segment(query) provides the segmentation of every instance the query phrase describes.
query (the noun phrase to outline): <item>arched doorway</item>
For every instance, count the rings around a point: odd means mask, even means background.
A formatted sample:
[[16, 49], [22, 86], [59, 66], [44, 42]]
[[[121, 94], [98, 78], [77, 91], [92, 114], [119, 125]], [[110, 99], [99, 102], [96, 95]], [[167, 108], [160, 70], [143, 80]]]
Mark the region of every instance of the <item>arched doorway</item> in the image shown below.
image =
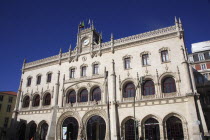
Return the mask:
[[69, 117], [65, 119], [62, 126], [62, 140], [77, 140], [78, 134], [78, 123], [76, 119], [72, 117]]
[[31, 138], [35, 139], [36, 131], [37, 125], [34, 123], [32, 123], [29, 128], [30, 128], [29, 131], [29, 140], [33, 139]]
[[41, 127], [40, 136], [40, 140], [46, 140], [46, 138], [48, 130], [48, 124], [46, 122], [42, 124]]
[[20, 125], [18, 132], [18, 140], [25, 140], [25, 136], [26, 126], [26, 124], [24, 123]]
[[88, 120], [87, 125], [87, 140], [103, 140], [105, 139], [106, 129], [106, 124], [103, 118], [99, 116], [98, 117], [97, 115], [92, 117]]
[[[130, 119], [126, 121], [125, 124], [125, 140], [135, 140], [135, 136], [134, 125], [134, 120], [132, 119]], [[136, 127], [136, 138], [138, 138], [138, 127]]]
[[167, 136], [168, 140], [183, 140], [184, 138], [183, 132], [182, 121], [178, 118], [174, 116], [173, 116], [169, 118], [168, 118], [166, 122], [167, 134]]
[[159, 123], [156, 119], [152, 118], [148, 118], [150, 119], [146, 120], [144, 124], [145, 128], [145, 139], [150, 140], [159, 140], [160, 138], [160, 134]]

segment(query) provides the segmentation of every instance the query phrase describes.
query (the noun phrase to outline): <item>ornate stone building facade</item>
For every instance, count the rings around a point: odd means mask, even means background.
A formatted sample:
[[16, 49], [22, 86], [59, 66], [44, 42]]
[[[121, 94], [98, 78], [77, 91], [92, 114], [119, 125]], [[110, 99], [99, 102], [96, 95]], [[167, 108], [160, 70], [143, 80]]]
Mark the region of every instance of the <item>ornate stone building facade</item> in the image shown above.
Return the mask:
[[191, 80], [192, 73], [189, 68], [184, 40], [184, 33], [181, 21], [176, 20], [175, 25], [160, 29], [115, 40], [113, 34], [110, 41], [102, 43], [102, 36], [97, 32], [92, 24], [87, 28], [79, 28], [77, 36], [77, 46], [72, 50], [70, 46], [69, 52], [64, 53], [60, 50], [59, 54], [51, 57], [28, 63], [24, 62], [22, 70], [22, 74], [14, 117], [14, 122], [12, 126], [17, 132], [15, 134], [17, 140], [30, 139], [52, 140], [79, 139], [96, 140], [110, 139], [115, 140], [119, 139], [132, 140], [136, 137], [144, 139], [185, 139], [196, 140], [200, 139], [201, 134], [207, 134], [206, 124], [203, 118], [203, 112], [199, 108], [199, 100], [196, 96], [195, 88], [194, 84]]

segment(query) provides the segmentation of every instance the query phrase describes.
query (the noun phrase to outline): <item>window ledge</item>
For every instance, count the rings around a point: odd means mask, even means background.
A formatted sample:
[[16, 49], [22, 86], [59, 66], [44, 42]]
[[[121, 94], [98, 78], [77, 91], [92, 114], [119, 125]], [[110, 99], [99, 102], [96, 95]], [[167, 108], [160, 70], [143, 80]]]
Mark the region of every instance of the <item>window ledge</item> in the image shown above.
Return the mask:
[[152, 65], [149, 64], [147, 65], [142, 65], [142, 67], [147, 67]]
[[131, 70], [133, 68], [124, 68], [124, 70]]
[[168, 63], [172, 62], [169, 60], [170, 61], [161, 62], [161, 64]]

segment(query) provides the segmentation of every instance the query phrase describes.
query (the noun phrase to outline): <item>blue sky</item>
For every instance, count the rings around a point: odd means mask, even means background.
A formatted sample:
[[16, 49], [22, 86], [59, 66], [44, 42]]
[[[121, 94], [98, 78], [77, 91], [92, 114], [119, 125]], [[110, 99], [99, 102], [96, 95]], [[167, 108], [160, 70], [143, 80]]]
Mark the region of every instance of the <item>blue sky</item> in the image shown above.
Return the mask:
[[96, 0], [44, 0], [0, 0], [0, 80], [0, 91], [17, 91], [19, 84], [23, 59], [26, 58], [28, 62], [33, 61], [58, 54], [60, 47], [65, 53], [68, 49], [70, 44], [75, 47], [76, 39], [77, 27], [80, 21], [84, 21], [87, 22], [89, 18], [94, 20], [95, 26], [98, 31], [103, 33], [103, 41], [109, 41], [111, 32], [116, 39], [156, 29], [174, 25], [174, 17], [176, 16], [181, 18], [185, 32], [185, 41], [189, 51], [190, 51], [191, 43], [210, 40], [210, 0], [102, 0], [104, 1]]

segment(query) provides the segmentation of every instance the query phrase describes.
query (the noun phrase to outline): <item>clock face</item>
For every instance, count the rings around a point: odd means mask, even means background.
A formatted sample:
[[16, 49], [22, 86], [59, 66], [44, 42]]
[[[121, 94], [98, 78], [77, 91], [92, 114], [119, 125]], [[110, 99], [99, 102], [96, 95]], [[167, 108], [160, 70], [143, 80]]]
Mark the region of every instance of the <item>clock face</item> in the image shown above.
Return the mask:
[[89, 39], [86, 39], [83, 41], [83, 45], [88, 45], [89, 43]]

